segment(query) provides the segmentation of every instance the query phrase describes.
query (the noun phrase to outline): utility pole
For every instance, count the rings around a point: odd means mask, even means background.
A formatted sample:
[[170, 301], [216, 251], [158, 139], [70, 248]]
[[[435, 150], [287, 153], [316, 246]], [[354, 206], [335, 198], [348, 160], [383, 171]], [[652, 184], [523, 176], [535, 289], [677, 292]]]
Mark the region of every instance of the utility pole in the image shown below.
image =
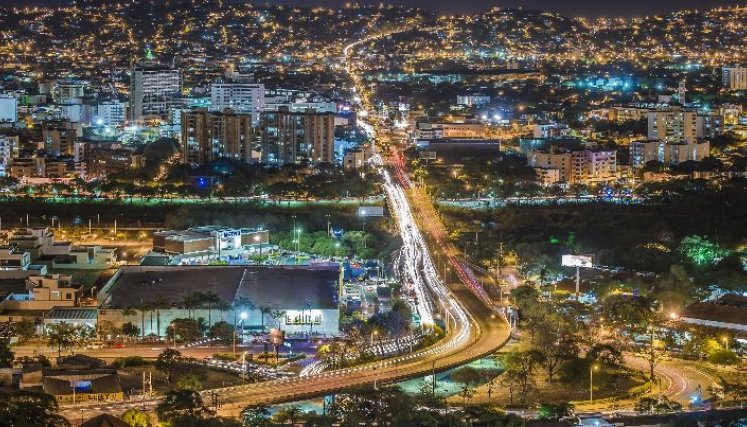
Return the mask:
[[92, 220], [93, 219], [89, 218], [88, 231], [89, 235], [92, 234]]

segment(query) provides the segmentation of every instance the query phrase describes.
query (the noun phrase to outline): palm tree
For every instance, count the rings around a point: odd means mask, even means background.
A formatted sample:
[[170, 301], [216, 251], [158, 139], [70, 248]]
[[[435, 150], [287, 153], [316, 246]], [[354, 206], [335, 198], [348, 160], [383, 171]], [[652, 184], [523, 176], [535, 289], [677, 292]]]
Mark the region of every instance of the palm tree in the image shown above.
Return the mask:
[[211, 311], [215, 305], [219, 304], [222, 300], [218, 294], [212, 291], [208, 291], [208, 292], [200, 294], [202, 303], [207, 305], [208, 313], [208, 320], [207, 318], [208, 327], [212, 325], [211, 316]]
[[271, 316], [277, 323], [278, 330], [282, 330], [281, 325], [280, 319], [281, 319], [287, 314], [286, 311], [278, 310], [274, 310], [276, 311], [271, 311]]
[[136, 315], [138, 311], [140, 312], [141, 316], [141, 334], [144, 334], [144, 311], [142, 308], [142, 303], [143, 305], [142, 301], [140, 306], [132, 306], [128, 307], [123, 310], [123, 316], [126, 317]]
[[261, 327], [264, 332], [265, 326], [265, 324], [264, 319], [266, 314], [271, 314], [271, 308], [266, 306], [260, 306], [261, 320]]
[[156, 335], [160, 338], [160, 310], [163, 309], [170, 308], [171, 305], [169, 303], [162, 294], [157, 294], [152, 303], [152, 308], [156, 313]]
[[141, 326], [142, 335], [145, 336], [145, 312], [150, 310], [150, 329], [152, 332], [153, 326], [153, 301], [145, 301], [141, 300], [139, 307], [141, 314], [141, 318], [142, 328]]
[[199, 292], [193, 292], [186, 295], [181, 299], [180, 304], [182, 307], [188, 310], [188, 318], [192, 319], [193, 310], [198, 307], [202, 299], [202, 294]]
[[221, 299], [216, 303], [215, 308], [219, 310], [221, 314], [221, 321], [225, 321], [224, 317], [225, 311], [226, 311], [230, 310], [232, 306], [231, 303], [225, 300]]
[[63, 349], [73, 348], [77, 340], [77, 329], [71, 324], [64, 322], [50, 325], [48, 328], [47, 336], [48, 344], [51, 346], [56, 346], [58, 351], [58, 358], [60, 357]]

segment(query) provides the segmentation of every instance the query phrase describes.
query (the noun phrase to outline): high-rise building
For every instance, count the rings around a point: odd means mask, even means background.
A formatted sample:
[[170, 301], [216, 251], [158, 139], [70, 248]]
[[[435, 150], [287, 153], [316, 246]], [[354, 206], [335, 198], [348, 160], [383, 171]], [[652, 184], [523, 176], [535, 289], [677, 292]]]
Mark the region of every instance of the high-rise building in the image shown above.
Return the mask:
[[0, 135], [0, 177], [10, 176], [10, 168], [13, 158], [18, 156], [19, 140], [17, 136]]
[[96, 113], [92, 124], [99, 126], [120, 126], [124, 124], [126, 116], [126, 103], [116, 100], [102, 101], [96, 107]]
[[50, 156], [62, 156], [74, 154], [74, 145], [77, 137], [76, 130], [70, 122], [45, 122], [42, 126], [42, 136], [46, 152]]
[[181, 101], [182, 81], [181, 71], [150, 63], [136, 65], [132, 71], [132, 84], [130, 98], [130, 114], [133, 121], [145, 119], [167, 119], [170, 108], [179, 105]]
[[18, 112], [18, 104], [17, 99], [11, 96], [7, 95], [0, 95], [0, 123], [15, 123], [18, 119], [17, 110]]
[[214, 82], [211, 86], [211, 110], [216, 111], [222, 111], [227, 108], [229, 108], [239, 113], [246, 113], [251, 114], [253, 125], [258, 125], [260, 113], [265, 107], [265, 89], [264, 84], [230, 80]]
[[683, 108], [678, 106], [663, 109], [651, 110], [647, 113], [648, 123], [648, 140], [659, 140], [670, 143], [691, 142], [701, 138], [712, 138], [723, 132], [723, 117], [716, 113], [689, 108]]
[[239, 114], [230, 109], [226, 109], [221, 112], [209, 112], [205, 109], [196, 109], [182, 112], [181, 123], [182, 163], [202, 165], [221, 158], [229, 158], [245, 162], [251, 161], [251, 147], [252, 137], [251, 116], [247, 114]]
[[283, 106], [279, 110], [262, 112], [260, 121], [262, 152], [262, 162], [269, 165], [281, 165], [307, 162], [313, 165], [321, 163], [332, 163], [334, 159], [334, 113], [320, 113], [310, 109], [304, 112], [293, 112]]
[[86, 84], [82, 82], [76, 81], [63, 80], [55, 83], [52, 91], [54, 102], [62, 102], [62, 101], [76, 98], [80, 98], [84, 97]]
[[723, 87], [729, 90], [747, 90], [747, 67], [736, 66], [734, 67], [722, 67], [722, 79]]

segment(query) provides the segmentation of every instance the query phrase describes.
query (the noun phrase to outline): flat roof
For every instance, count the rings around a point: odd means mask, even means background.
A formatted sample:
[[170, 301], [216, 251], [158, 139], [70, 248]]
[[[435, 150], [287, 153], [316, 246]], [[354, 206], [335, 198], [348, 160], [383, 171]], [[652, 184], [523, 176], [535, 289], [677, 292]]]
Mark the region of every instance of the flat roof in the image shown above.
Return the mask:
[[138, 307], [160, 295], [172, 306], [178, 306], [184, 296], [194, 292], [215, 292], [222, 299], [230, 303], [243, 298], [248, 306], [278, 308], [301, 308], [309, 304], [316, 309], [333, 309], [337, 307], [339, 271], [338, 267], [326, 268], [311, 268], [303, 266], [123, 266], [108, 285], [102, 291], [106, 296], [103, 300], [102, 307], [115, 308]]
[[722, 298], [713, 302], [700, 302], [694, 303], [686, 307], [681, 314], [681, 317], [687, 319], [694, 319], [742, 325], [747, 325], [747, 305], [743, 298], [735, 295], [734, 297]]

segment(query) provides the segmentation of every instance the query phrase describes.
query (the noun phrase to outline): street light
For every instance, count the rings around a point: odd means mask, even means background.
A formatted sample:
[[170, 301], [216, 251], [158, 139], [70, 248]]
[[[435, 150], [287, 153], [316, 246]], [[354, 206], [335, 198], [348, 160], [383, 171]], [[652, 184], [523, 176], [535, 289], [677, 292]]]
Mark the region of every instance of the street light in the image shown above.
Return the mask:
[[261, 263], [262, 253], [262, 249], [261, 236], [258, 234], [257, 233], [254, 237], [254, 241], [259, 244], [259, 253], [260, 261]]
[[[248, 317], [248, 313], [244, 311], [242, 311], [239, 316], [242, 329], [241, 333], [242, 341], [243, 343], [243, 331], [244, 319], [245, 321]], [[237, 333], [236, 328], [237, 324], [236, 319], [234, 323], [233, 344], [233, 354], [235, 357], [236, 353], [236, 337]]]
[[599, 368], [597, 365], [593, 364], [590, 367], [590, 385], [589, 389], [590, 397], [590, 403], [593, 404], [593, 372]]

